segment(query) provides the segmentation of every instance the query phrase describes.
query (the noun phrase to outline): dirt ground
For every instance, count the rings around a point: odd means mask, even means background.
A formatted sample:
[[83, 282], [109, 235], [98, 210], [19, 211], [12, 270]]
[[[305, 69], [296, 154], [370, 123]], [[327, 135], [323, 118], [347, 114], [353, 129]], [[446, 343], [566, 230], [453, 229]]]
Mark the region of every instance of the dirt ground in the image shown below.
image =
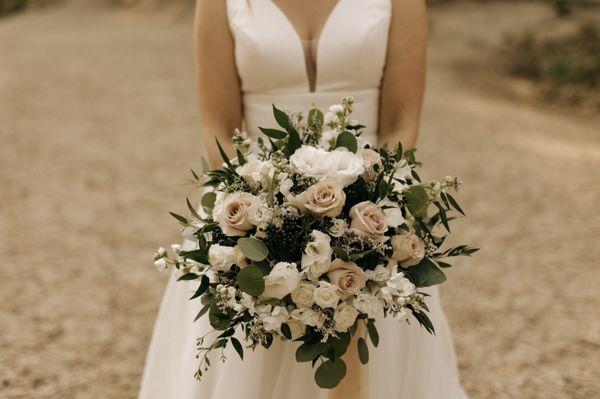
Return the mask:
[[[0, 20], [0, 398], [132, 398], [136, 395], [146, 350], [166, 277], [154, 271], [150, 260], [155, 247], [178, 241], [178, 233], [166, 210], [185, 212], [182, 199], [191, 192], [185, 184], [189, 167], [199, 167], [200, 133], [195, 100], [190, 9], [116, 8], [72, 5], [34, 11]], [[466, 183], [459, 195], [470, 217], [456, 224], [457, 239], [484, 248], [475, 258], [458, 261], [443, 289], [444, 303], [454, 332], [463, 385], [471, 398], [557, 399], [562, 398], [587, 399], [600, 397], [600, 276], [598, 272], [600, 223], [596, 207], [600, 202], [598, 171], [600, 164], [600, 120], [564, 109], [550, 108], [503, 94], [516, 83], [499, 75], [489, 53], [506, 30], [551, 18], [547, 8], [533, 4], [513, 5], [494, 3], [485, 6], [463, 5], [433, 10], [429, 80], [420, 153], [430, 176], [458, 175]]]

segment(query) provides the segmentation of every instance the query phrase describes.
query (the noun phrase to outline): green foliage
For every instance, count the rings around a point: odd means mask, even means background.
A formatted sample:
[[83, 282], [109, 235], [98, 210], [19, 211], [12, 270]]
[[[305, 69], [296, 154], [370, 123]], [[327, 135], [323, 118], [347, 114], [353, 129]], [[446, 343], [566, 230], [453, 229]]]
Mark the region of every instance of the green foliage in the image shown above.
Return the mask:
[[516, 75], [559, 86], [578, 86], [592, 88], [596, 88], [600, 81], [600, 30], [598, 24], [585, 24], [580, 27], [579, 31], [572, 35], [549, 39], [542, 39], [530, 31], [508, 37], [506, 41], [505, 52], [507, 56], [509, 71]]
[[421, 287], [426, 287], [440, 284], [446, 281], [446, 276], [432, 261], [427, 258], [425, 258], [417, 265], [406, 269], [405, 272], [415, 285]]
[[257, 265], [251, 265], [246, 267], [239, 272], [237, 276], [237, 282], [239, 286], [242, 290], [250, 295], [257, 296], [261, 295], [264, 291], [265, 287], [265, 283], [263, 277], [263, 272]]
[[26, 8], [29, 2], [26, 0], [0, 0], [0, 15], [4, 15], [20, 11]]
[[267, 247], [264, 242], [258, 239], [250, 237], [245, 238], [238, 239], [238, 244], [241, 250], [246, 257], [254, 261], [259, 262], [263, 260], [268, 256], [269, 252]]
[[318, 386], [325, 389], [330, 389], [335, 388], [346, 375], [346, 365], [342, 359], [336, 359], [335, 361], [329, 360], [322, 363], [318, 368], [315, 374], [315, 380]]
[[356, 136], [352, 133], [347, 131], [343, 131], [337, 138], [336, 145], [336, 147], [343, 147], [347, 148], [350, 152], [356, 153], [357, 149], [358, 146]]

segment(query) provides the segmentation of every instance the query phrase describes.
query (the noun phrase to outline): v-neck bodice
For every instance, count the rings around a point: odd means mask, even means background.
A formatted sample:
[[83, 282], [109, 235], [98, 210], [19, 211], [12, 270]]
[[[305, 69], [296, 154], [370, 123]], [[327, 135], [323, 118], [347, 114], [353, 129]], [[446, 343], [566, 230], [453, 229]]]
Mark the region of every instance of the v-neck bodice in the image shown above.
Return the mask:
[[244, 106], [244, 115], [249, 133], [255, 133], [258, 126], [272, 126], [271, 104], [274, 103], [293, 112], [302, 110], [312, 105], [323, 107], [338, 102], [342, 96], [355, 96], [355, 118], [367, 125], [369, 131], [374, 135], [377, 127], [379, 92], [385, 62], [391, 11], [391, 0], [339, 0], [328, 17], [318, 38], [315, 55], [316, 72], [314, 93], [310, 90], [306, 66], [305, 49], [298, 33], [286, 15], [272, 0], [227, 0], [229, 24], [234, 38], [236, 66], [240, 77]]

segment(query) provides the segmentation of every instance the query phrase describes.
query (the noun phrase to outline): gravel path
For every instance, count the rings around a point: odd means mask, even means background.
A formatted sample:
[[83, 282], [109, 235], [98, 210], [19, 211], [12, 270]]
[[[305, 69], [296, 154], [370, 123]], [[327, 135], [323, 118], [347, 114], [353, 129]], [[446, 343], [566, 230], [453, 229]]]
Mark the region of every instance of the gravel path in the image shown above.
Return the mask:
[[[152, 270], [150, 259], [154, 248], [178, 240], [177, 230], [166, 210], [184, 211], [183, 197], [191, 193], [186, 181], [189, 166], [197, 167], [201, 150], [194, 90], [190, 10], [125, 10], [86, 6], [67, 6], [28, 13], [0, 20], [0, 341], [0, 398], [133, 398], [136, 394], [146, 349], [166, 277]], [[512, 9], [493, 3], [487, 14], [475, 7], [434, 10], [430, 75], [420, 154], [431, 176], [458, 175], [466, 184], [459, 195], [470, 217], [456, 224], [458, 239], [484, 248], [475, 258], [458, 261], [442, 294], [454, 332], [464, 386], [472, 398], [555, 399], [600, 397], [600, 345], [599, 296], [600, 222], [595, 205], [600, 203], [597, 171], [600, 165], [600, 125], [598, 119], [583, 118], [502, 97], [482, 88], [489, 84], [461, 72], [463, 62], [479, 54], [500, 36], [480, 37], [471, 33], [478, 25], [492, 27], [501, 17], [539, 10], [535, 18], [545, 18], [542, 9]], [[500, 79], [490, 71], [490, 80]]]

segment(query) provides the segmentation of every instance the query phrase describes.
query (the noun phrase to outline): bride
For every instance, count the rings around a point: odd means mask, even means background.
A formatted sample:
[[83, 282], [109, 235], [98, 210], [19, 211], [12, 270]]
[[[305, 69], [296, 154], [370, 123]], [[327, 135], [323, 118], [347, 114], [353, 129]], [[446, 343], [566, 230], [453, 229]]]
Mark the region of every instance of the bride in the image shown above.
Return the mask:
[[[414, 147], [418, 135], [424, 85], [427, 26], [424, 0], [197, 0], [196, 39], [198, 54], [198, 87], [206, 152], [213, 166], [220, 165], [220, 157], [214, 146], [215, 136], [222, 143], [229, 143], [232, 132], [241, 127], [251, 135], [257, 135], [257, 126], [273, 127], [271, 103], [292, 112], [308, 109], [312, 105], [322, 108], [338, 102], [345, 96], [355, 97], [353, 117], [367, 126], [364, 137], [372, 143], [403, 143], [404, 148]], [[192, 323], [200, 304], [188, 299], [196, 288], [171, 278], [160, 309], [148, 355], [139, 395], [139, 399], [327, 399], [389, 398], [408, 399], [465, 399], [459, 384], [452, 340], [436, 287], [429, 289], [428, 307], [437, 333], [434, 337], [418, 326], [398, 322], [390, 318], [379, 320], [380, 346], [372, 351], [368, 366], [360, 365], [355, 349], [344, 355], [348, 368], [347, 376], [339, 386], [329, 392], [316, 386], [310, 364], [295, 362], [293, 344], [276, 342], [270, 350], [247, 351], [243, 362], [233, 353], [225, 352], [227, 363], [214, 358], [213, 365], [200, 382], [192, 378], [197, 365], [195, 339], [210, 329], [207, 317]]]

